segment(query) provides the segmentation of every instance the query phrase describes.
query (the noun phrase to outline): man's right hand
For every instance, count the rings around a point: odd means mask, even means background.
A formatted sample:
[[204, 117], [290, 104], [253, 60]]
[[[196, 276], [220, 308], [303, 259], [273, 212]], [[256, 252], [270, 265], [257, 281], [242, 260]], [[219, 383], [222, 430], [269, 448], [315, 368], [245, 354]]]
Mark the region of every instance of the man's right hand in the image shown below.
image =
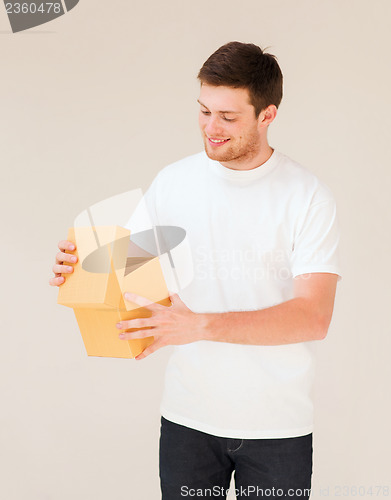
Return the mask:
[[60, 286], [65, 282], [65, 278], [60, 275], [65, 274], [70, 274], [73, 272], [73, 268], [71, 264], [75, 264], [77, 261], [77, 257], [70, 253], [65, 253], [65, 251], [72, 252], [76, 249], [76, 245], [70, 241], [64, 240], [59, 242], [58, 247], [60, 251], [57, 253], [56, 258], [55, 265], [53, 265], [52, 269], [55, 276], [48, 281], [51, 286]]

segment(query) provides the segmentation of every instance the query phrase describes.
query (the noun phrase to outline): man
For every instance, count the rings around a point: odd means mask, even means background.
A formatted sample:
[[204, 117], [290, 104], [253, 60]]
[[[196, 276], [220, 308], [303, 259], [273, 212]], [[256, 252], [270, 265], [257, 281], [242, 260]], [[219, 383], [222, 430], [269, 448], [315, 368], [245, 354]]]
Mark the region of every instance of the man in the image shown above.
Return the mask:
[[[153, 328], [154, 342], [137, 357], [141, 360], [167, 344], [176, 346], [167, 366], [164, 395], [161, 407], [160, 472], [163, 500], [172, 500], [192, 496], [225, 498], [233, 472], [237, 498], [258, 498], [262, 496], [288, 496], [292, 498], [308, 498], [311, 488], [313, 415], [310, 394], [313, 371], [313, 341], [326, 337], [332, 314], [339, 269], [336, 255], [338, 240], [335, 205], [332, 194], [313, 174], [268, 144], [267, 132], [276, 115], [282, 96], [282, 74], [275, 57], [252, 44], [230, 42], [219, 49], [203, 64], [198, 76], [201, 83], [199, 120], [205, 151], [170, 165], [159, 173], [145, 196], [154, 224], [180, 226], [186, 230], [194, 261], [194, 279], [187, 287], [171, 297], [172, 307], [165, 307], [129, 293], [124, 298], [152, 310], [152, 318], [123, 321], [118, 326], [122, 340], [150, 336], [150, 330], [136, 330], [145, 327]], [[64, 250], [71, 250], [71, 242], [60, 242], [51, 285], [61, 285], [71, 258]]]

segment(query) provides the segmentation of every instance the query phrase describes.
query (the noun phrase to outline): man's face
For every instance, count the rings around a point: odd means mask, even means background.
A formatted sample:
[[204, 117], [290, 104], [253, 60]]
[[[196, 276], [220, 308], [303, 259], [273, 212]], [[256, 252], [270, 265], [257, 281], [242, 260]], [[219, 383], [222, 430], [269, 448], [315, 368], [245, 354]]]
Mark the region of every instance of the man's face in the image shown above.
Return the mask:
[[220, 162], [227, 167], [235, 168], [250, 161], [259, 154], [262, 141], [262, 129], [259, 125], [259, 120], [255, 116], [254, 108], [249, 101], [249, 94], [247, 89], [202, 84], [198, 102], [200, 103], [199, 122], [200, 129], [203, 137], [206, 154], [212, 159]]

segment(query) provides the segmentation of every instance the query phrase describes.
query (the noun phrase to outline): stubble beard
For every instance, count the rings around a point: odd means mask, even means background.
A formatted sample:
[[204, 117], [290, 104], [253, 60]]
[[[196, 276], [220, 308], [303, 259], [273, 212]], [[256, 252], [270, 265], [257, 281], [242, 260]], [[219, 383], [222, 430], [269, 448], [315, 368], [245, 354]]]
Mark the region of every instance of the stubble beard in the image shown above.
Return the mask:
[[240, 143], [242, 138], [239, 138], [239, 144], [230, 144], [230, 141], [225, 145], [220, 148], [213, 149], [208, 142], [208, 140], [204, 135], [204, 145], [205, 151], [208, 157], [213, 160], [218, 161], [221, 163], [228, 162], [246, 162], [250, 161], [255, 157], [256, 157], [260, 150], [260, 141], [258, 136], [254, 135], [243, 144]]

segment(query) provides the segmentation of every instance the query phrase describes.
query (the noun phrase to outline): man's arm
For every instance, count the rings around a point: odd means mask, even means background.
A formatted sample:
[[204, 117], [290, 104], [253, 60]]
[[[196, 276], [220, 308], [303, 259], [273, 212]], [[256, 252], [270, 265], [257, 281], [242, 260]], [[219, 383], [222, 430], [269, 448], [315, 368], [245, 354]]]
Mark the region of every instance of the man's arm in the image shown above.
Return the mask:
[[327, 273], [314, 273], [299, 276], [294, 279], [294, 298], [281, 304], [260, 310], [253, 311], [210, 314], [205, 329], [205, 339], [210, 340], [243, 344], [262, 345], [277, 345], [325, 339], [332, 316], [338, 275]]
[[206, 340], [253, 345], [278, 345], [325, 339], [332, 315], [338, 275], [329, 273], [311, 273], [294, 278], [294, 298], [281, 304], [260, 310], [252, 311], [217, 313], [193, 313], [180, 299], [177, 295], [172, 296], [172, 307], [167, 307], [152, 303], [146, 299], [132, 294], [125, 294], [125, 298], [151, 311], [152, 317], [123, 321], [116, 326], [122, 330], [137, 329], [131, 332], [124, 332], [119, 335], [122, 340], [147, 337], [153, 335], [156, 340], [136, 359], [142, 359], [164, 345], [179, 345], [202, 340]]

